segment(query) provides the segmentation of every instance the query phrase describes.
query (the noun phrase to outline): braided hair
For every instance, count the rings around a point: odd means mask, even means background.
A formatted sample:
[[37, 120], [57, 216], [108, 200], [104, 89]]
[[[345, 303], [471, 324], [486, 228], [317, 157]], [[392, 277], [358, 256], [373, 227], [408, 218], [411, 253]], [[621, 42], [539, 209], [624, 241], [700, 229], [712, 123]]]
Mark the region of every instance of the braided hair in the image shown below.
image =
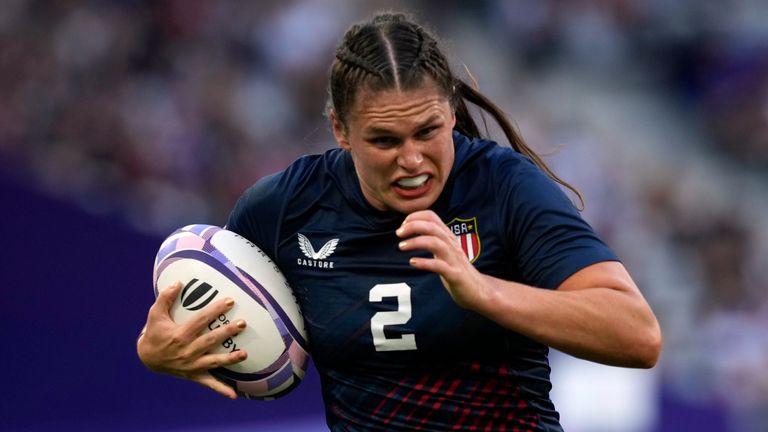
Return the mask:
[[464, 135], [472, 137], [483, 137], [468, 107], [469, 102], [491, 116], [497, 123], [514, 150], [529, 158], [551, 178], [576, 194], [583, 208], [584, 198], [576, 188], [559, 178], [525, 142], [514, 126], [505, 112], [473, 86], [453, 74], [446, 57], [438, 46], [438, 41], [432, 34], [404, 13], [378, 13], [369, 21], [354, 25], [348, 29], [335, 53], [335, 60], [331, 66], [328, 91], [327, 113], [333, 112], [341, 126], [345, 127], [358, 89], [366, 88], [375, 91], [396, 89], [401, 91], [414, 90], [424, 85], [426, 78], [430, 78], [447, 98], [456, 115], [456, 130]]

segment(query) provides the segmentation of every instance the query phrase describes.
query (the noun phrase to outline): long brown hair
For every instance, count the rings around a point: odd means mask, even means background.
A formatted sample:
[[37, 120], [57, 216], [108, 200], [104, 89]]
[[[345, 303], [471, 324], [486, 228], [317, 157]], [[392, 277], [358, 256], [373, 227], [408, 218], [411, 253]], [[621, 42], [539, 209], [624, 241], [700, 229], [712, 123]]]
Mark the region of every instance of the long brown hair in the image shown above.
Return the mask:
[[574, 192], [584, 208], [584, 199], [580, 192], [574, 187], [557, 176], [547, 165], [538, 154], [527, 145], [505, 112], [476, 88], [453, 74], [446, 57], [440, 49], [436, 37], [404, 13], [386, 13], [375, 14], [369, 21], [354, 25], [348, 29], [336, 51], [329, 78], [327, 112], [333, 111], [338, 122], [344, 127], [358, 89], [366, 87], [374, 91], [389, 89], [411, 90], [423, 85], [425, 77], [431, 78], [448, 98], [456, 114], [456, 130], [466, 136], [484, 138], [468, 107], [468, 102], [491, 116], [499, 126], [513, 149], [531, 160], [553, 180]]

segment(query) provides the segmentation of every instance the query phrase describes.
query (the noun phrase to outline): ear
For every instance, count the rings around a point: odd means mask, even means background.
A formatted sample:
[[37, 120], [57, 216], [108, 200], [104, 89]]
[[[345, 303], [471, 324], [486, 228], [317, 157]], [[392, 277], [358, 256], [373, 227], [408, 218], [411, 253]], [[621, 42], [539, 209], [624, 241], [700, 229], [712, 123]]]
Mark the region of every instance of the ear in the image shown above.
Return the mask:
[[350, 151], [350, 146], [346, 134], [344, 126], [340, 122], [336, 116], [335, 111], [330, 111], [330, 119], [334, 136], [340, 147], [345, 150]]

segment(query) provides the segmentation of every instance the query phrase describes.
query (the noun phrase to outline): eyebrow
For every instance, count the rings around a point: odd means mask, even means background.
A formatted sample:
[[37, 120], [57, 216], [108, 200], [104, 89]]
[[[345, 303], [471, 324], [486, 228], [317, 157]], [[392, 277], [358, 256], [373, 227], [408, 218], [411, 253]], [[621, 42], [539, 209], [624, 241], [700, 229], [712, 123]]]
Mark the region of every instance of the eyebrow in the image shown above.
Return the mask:
[[[389, 129], [382, 127], [375, 127], [375, 126], [364, 130], [365, 135], [394, 135], [395, 133]], [[440, 119], [442, 117], [438, 114], [434, 114], [418, 125], [417, 129], [423, 128]]]

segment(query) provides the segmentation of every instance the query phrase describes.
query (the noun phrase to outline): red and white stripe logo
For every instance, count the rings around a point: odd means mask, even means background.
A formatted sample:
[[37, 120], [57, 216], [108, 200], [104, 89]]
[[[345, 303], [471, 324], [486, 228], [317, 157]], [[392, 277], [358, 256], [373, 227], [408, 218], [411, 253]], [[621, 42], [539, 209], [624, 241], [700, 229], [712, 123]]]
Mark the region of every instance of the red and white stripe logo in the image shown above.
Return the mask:
[[462, 248], [470, 262], [474, 263], [481, 251], [481, 246], [478, 229], [477, 228], [477, 217], [467, 219], [455, 218], [447, 224], [449, 228], [455, 235], [459, 244]]

